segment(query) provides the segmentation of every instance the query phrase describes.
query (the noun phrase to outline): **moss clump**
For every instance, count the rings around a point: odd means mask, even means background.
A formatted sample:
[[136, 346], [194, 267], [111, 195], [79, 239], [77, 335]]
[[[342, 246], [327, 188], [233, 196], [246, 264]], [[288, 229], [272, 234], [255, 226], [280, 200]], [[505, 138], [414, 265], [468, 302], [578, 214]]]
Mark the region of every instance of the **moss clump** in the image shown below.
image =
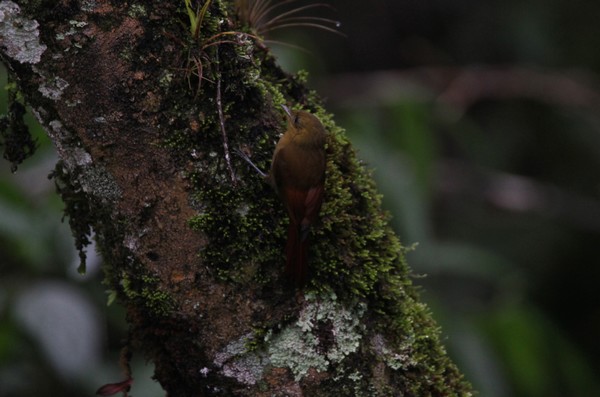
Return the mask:
[[[129, 271], [121, 271], [120, 290], [135, 307], [145, 307], [156, 316], [165, 316], [169, 314], [174, 307], [174, 303], [171, 297], [167, 292], [160, 289], [160, 278], [141, 273], [136, 279], [131, 279], [129, 275]], [[139, 266], [139, 271], [144, 272], [143, 268]]]
[[37, 147], [37, 145], [31, 135], [28, 127], [25, 122], [24, 117], [26, 113], [26, 109], [21, 96], [18, 91], [15, 82], [8, 85], [9, 94], [8, 103], [9, 101], [7, 114], [0, 115], [0, 146], [4, 148], [3, 157], [11, 163], [11, 171], [15, 172], [20, 164], [26, 159], [34, 154]]
[[[257, 52], [255, 46], [249, 46], [248, 37], [240, 34], [239, 40], [219, 45], [220, 58], [229, 60], [219, 64], [218, 73], [213, 63], [207, 62], [204, 77], [209, 78], [195, 95], [205, 99], [199, 102], [192, 101], [184, 114], [180, 114], [178, 120], [184, 120], [170, 136], [165, 137], [165, 144], [174, 151], [183, 150], [191, 155], [184, 160], [188, 169], [187, 175], [195, 192], [193, 202], [199, 213], [189, 221], [190, 226], [206, 235], [210, 242], [200, 254], [203, 261], [220, 279], [267, 284], [279, 275], [283, 264], [283, 251], [287, 218], [285, 212], [274, 191], [242, 160], [233, 153], [237, 149], [245, 149], [258, 167], [267, 170], [278, 137], [285, 127], [283, 114], [279, 111], [280, 105], [296, 101], [290, 98], [289, 92], [298, 90], [299, 85], [281, 72], [265, 76], [263, 64], [273, 62], [267, 52]], [[229, 145], [229, 156], [237, 179], [232, 180], [228, 174], [221, 127], [218, 112], [217, 85], [219, 78], [223, 82], [221, 93], [221, 107], [226, 116], [224, 125]], [[208, 28], [201, 27], [201, 36], [216, 34]]]
[[[194, 81], [199, 77], [195, 70], [174, 80], [169, 90], [181, 92], [181, 86], [188, 91], [180, 96], [190, 102], [182, 101], [177, 107], [177, 114], [167, 117], [175, 122], [168, 136], [164, 136], [164, 144], [173, 150], [178, 162], [186, 168], [186, 175], [194, 191], [192, 202], [199, 213], [188, 221], [191, 227], [207, 236], [210, 242], [200, 254], [202, 260], [219, 279], [264, 284], [272, 281], [273, 269], [279, 269], [282, 264], [282, 252], [285, 230], [285, 214], [272, 189], [267, 185], [233, 152], [237, 149], [247, 149], [258, 166], [266, 170], [284, 118], [272, 110], [285, 102], [280, 78], [270, 78], [262, 75], [263, 53], [257, 53], [252, 41], [244, 34], [226, 36], [225, 43], [204, 48], [202, 40], [218, 34], [222, 29], [231, 30], [230, 20], [223, 18], [221, 24], [208, 23], [219, 19], [209, 16], [224, 13], [221, 3], [213, 0], [207, 12], [206, 23], [201, 25], [197, 42], [190, 42], [187, 52], [202, 64], [202, 82]], [[225, 152], [223, 134], [228, 141], [229, 161]], [[236, 176], [233, 180], [228, 170], [228, 160]], [[227, 116], [220, 121], [219, 110]], [[181, 152], [189, 154], [184, 159]]]
[[85, 249], [91, 243], [90, 238], [92, 234], [92, 227], [94, 216], [91, 206], [90, 196], [84, 192], [82, 188], [72, 183], [71, 175], [68, 173], [67, 168], [60, 160], [49, 177], [54, 179], [56, 188], [65, 205], [63, 220], [65, 216], [68, 217], [69, 224], [75, 243], [76, 248], [79, 254], [80, 261], [78, 272], [82, 274], [85, 273], [86, 257]]
[[[222, 279], [246, 282], [253, 280], [267, 282], [263, 267], [279, 262], [281, 255], [280, 249], [274, 248], [273, 241], [282, 241], [283, 229], [276, 224], [277, 220], [273, 215], [267, 217], [262, 210], [265, 204], [248, 201], [248, 197], [256, 196], [256, 192], [251, 192], [251, 188], [238, 189], [215, 189], [213, 185], [209, 188], [200, 189], [195, 198], [202, 206], [198, 214], [189, 221], [191, 227], [206, 234], [210, 240], [207, 246], [201, 254], [203, 261]], [[256, 187], [260, 187], [260, 179], [256, 178]]]
[[[133, 304], [144, 307], [156, 315], [167, 315], [173, 307], [173, 302], [169, 294], [160, 289], [159, 278], [150, 274], [142, 265], [135, 261], [130, 249], [123, 246], [125, 231], [129, 221], [121, 219], [114, 219], [111, 215], [111, 207], [119, 198], [122, 193], [107, 171], [93, 163], [77, 144], [70, 142], [77, 150], [67, 149], [72, 151], [69, 165], [60, 160], [50, 176], [54, 178], [57, 190], [65, 204], [64, 213], [68, 220], [80, 258], [79, 273], [85, 273], [86, 247], [91, 243], [92, 229], [98, 242], [97, 246], [105, 259], [104, 267], [105, 275], [104, 283], [119, 296]], [[105, 251], [109, 246], [113, 250], [109, 252]]]

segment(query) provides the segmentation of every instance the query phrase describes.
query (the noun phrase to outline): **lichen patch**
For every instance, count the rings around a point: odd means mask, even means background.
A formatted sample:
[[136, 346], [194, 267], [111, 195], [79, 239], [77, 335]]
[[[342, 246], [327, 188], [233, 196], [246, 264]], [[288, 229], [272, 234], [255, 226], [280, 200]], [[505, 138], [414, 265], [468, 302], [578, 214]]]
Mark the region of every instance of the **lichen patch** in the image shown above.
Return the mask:
[[20, 15], [21, 11], [20, 7], [15, 3], [11, 1], [2, 1], [0, 4], [0, 46], [6, 48], [6, 54], [20, 63], [27, 63], [34, 64], [38, 63], [47, 46], [41, 43], [39, 37], [39, 23], [35, 20], [28, 19]]

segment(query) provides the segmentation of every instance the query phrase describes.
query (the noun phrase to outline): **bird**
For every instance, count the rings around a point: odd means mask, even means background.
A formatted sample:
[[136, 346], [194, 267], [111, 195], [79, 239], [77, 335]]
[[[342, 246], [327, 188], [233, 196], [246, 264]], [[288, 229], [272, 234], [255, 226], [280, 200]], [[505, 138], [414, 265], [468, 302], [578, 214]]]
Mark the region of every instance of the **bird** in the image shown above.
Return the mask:
[[255, 168], [275, 190], [282, 201], [289, 217], [289, 222], [285, 252], [286, 258], [285, 275], [296, 287], [302, 287], [308, 281], [308, 240], [310, 229], [317, 219], [323, 202], [326, 167], [326, 157], [325, 148], [327, 136], [326, 129], [318, 118], [309, 112], [302, 110], [290, 110], [287, 106], [282, 105], [287, 117], [287, 129], [276, 144], [269, 173], [266, 174], [256, 167], [244, 153], [237, 152]]
[[285, 250], [286, 258], [285, 274], [296, 286], [301, 286], [306, 283], [308, 276], [308, 237], [310, 229], [317, 219], [323, 201], [326, 165], [325, 147], [326, 141], [326, 130], [318, 118], [309, 112], [300, 110], [292, 111], [284, 106], [288, 122], [287, 129], [278, 142], [275, 148], [268, 178], [270, 182], [283, 202], [289, 217], [289, 223]]

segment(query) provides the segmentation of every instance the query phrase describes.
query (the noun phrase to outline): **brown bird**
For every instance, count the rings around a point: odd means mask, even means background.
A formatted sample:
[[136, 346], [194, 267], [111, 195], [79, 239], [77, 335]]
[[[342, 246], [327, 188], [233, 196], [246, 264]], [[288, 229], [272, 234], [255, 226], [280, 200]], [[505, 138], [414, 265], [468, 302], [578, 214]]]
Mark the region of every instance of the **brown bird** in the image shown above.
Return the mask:
[[238, 150], [238, 154], [260, 173], [274, 188], [284, 203], [290, 220], [285, 251], [286, 255], [285, 275], [297, 286], [303, 286], [307, 280], [308, 272], [308, 235], [312, 224], [316, 221], [323, 199], [326, 163], [325, 154], [326, 131], [322, 124], [317, 117], [305, 111], [290, 111], [287, 107], [283, 106], [287, 116], [288, 124], [287, 129], [276, 145], [269, 174], [264, 173], [254, 165], [243, 152]]
[[311, 225], [316, 221], [323, 199], [326, 163], [325, 156], [326, 131], [317, 117], [305, 111], [291, 111], [284, 106], [288, 121], [288, 128], [277, 144], [274, 153], [270, 172], [268, 177], [286, 207], [290, 221], [285, 251], [286, 255], [286, 264], [285, 273], [298, 287], [306, 282], [308, 274], [308, 236]]

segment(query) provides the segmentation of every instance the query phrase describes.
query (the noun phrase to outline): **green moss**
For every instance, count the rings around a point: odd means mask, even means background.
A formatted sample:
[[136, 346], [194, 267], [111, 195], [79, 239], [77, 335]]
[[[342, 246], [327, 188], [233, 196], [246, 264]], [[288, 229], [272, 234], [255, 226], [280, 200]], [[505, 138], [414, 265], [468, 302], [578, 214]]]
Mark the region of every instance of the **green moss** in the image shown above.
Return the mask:
[[[168, 293], [160, 289], [160, 281], [157, 277], [142, 273], [142, 275], [137, 274], [135, 279], [131, 279], [131, 271], [125, 270], [120, 272], [120, 290], [130, 303], [134, 304], [137, 307], [145, 307], [152, 313], [157, 316], [161, 316], [168, 315], [174, 307], [174, 302]], [[140, 266], [136, 266], [140, 272], [144, 271]]]
[[[290, 76], [280, 70], [269, 53], [253, 49], [246, 39], [236, 44], [219, 45], [219, 57], [229, 61], [219, 64], [219, 74], [212, 69], [212, 82], [204, 82], [199, 93], [189, 92], [189, 97], [202, 97], [202, 101], [182, 103], [180, 109], [189, 109], [178, 118], [185, 120], [165, 142], [171, 147], [184, 148], [193, 154], [188, 174], [194, 193], [193, 201], [198, 212], [189, 222], [192, 228], [203, 233], [209, 241], [200, 254], [203, 264], [212, 269], [216, 278], [240, 283], [267, 284], [281, 277], [287, 218], [283, 207], [273, 191], [235, 155], [230, 158], [237, 178], [231, 182], [227, 171], [216, 103], [216, 78], [222, 81], [222, 101], [230, 150], [243, 147], [259, 167], [267, 170], [278, 134], [283, 131], [283, 117], [278, 116], [279, 105], [288, 104], [311, 111], [321, 120], [328, 131], [325, 199], [318, 223], [311, 232], [310, 264], [312, 277], [305, 290], [308, 302], [305, 311], [278, 333], [267, 330], [278, 328], [272, 324], [256, 324], [255, 336], [246, 341], [245, 350], [259, 353], [264, 345], [272, 365], [290, 368], [295, 378], [300, 380], [311, 368], [321, 371], [333, 371], [335, 378], [326, 382], [316, 396], [333, 394], [360, 396], [389, 395], [388, 382], [406, 385], [410, 395], [468, 395], [470, 388], [450, 361], [439, 340], [440, 332], [426, 306], [420, 303], [405, 260], [406, 249], [389, 226], [389, 215], [381, 211], [381, 200], [369, 171], [357, 157], [344, 132], [324, 109], [316, 93], [304, 89], [307, 73]], [[372, 359], [381, 376], [370, 375], [374, 370], [364, 362], [364, 354], [358, 352], [363, 346], [381, 353]], [[363, 329], [353, 322], [367, 315], [372, 328]], [[208, 23], [205, 37], [215, 33], [218, 26]], [[338, 337], [333, 341], [324, 340], [333, 327]], [[310, 315], [325, 316], [316, 321], [306, 314], [318, 306], [319, 310]], [[211, 4], [211, 12], [218, 16], [220, 2]], [[190, 121], [200, 124], [196, 132], [189, 129]], [[207, 52], [209, 59], [215, 60], [215, 53]], [[266, 345], [260, 340], [265, 335]]]
[[81, 187], [71, 183], [71, 177], [63, 163], [59, 160], [54, 170], [49, 176], [55, 180], [55, 186], [65, 205], [64, 216], [68, 217], [69, 224], [79, 255], [80, 261], [78, 272], [82, 274], [85, 273], [86, 265], [86, 254], [85, 249], [90, 243], [90, 237], [92, 233], [92, 227], [94, 216], [90, 202], [90, 197], [85, 193]]
[[[210, 242], [200, 254], [202, 261], [221, 279], [243, 283], [251, 281], [263, 285], [271, 280], [271, 269], [280, 267], [286, 219], [274, 192], [239, 158], [233, 153], [235, 149], [245, 147], [255, 154], [251, 157], [259, 167], [266, 169], [280, 129], [258, 123], [256, 113], [271, 111], [273, 107], [286, 102], [279, 87], [261, 74], [262, 59], [255, 53], [253, 43], [243, 34], [234, 39], [235, 43], [219, 44], [219, 58], [229, 60], [218, 65], [220, 73], [216, 73], [216, 54], [213, 47], [206, 49], [203, 65], [210, 81], [203, 81], [199, 91], [187, 90], [188, 103], [181, 102], [178, 114], [171, 115], [168, 119], [181, 120], [164, 140], [165, 146], [173, 149], [173, 153], [189, 153], [189, 157], [179, 159], [182, 164], [188, 164], [187, 177], [194, 189], [193, 202], [199, 213], [188, 221], [191, 227], [207, 236]], [[237, 180], [232, 181], [227, 169], [217, 105], [217, 89], [215, 80], [220, 78], [223, 82], [221, 93], [223, 111], [226, 115], [225, 128], [229, 144], [230, 158]], [[201, 26], [201, 37], [209, 37], [217, 33], [220, 27], [208, 22], [217, 18], [206, 18], [206, 26]], [[176, 76], [168, 90], [180, 93], [178, 85], [187, 86], [185, 76]], [[215, 14], [221, 5], [213, 0], [209, 10]], [[193, 42], [189, 51], [193, 52], [198, 44]], [[237, 105], [242, 102], [246, 104], [242, 109]], [[201, 96], [202, 101], [193, 100]]]
[[24, 100], [15, 82], [10, 82], [10, 75], [9, 82], [6, 87], [8, 91], [8, 110], [6, 114], [0, 115], [0, 147], [3, 147], [3, 157], [11, 163], [11, 171], [15, 172], [21, 162], [34, 154], [37, 147], [35, 140], [31, 136], [29, 129], [24, 119], [26, 111]]
[[[238, 45], [221, 45], [221, 51], [233, 51], [232, 63], [222, 64], [221, 73], [228, 83], [227, 92], [223, 97], [223, 105], [226, 109], [243, 99], [245, 109], [231, 108], [234, 117], [227, 118], [230, 147], [239, 147], [239, 143], [250, 146], [256, 163], [266, 170], [278, 133], [284, 128], [264, 130], [257, 136], [256, 116], [263, 109], [277, 109], [281, 104], [297, 102], [296, 107], [307, 107], [319, 117], [329, 132], [326, 196], [321, 215], [321, 225], [313, 229], [313, 282], [309, 288], [320, 293], [334, 292], [345, 299], [355, 296], [376, 298], [375, 291], [380, 281], [396, 268], [406, 275], [406, 269], [402, 257], [402, 247], [387, 224], [388, 217], [380, 211], [380, 198], [376, 191], [371, 178], [355, 155], [342, 129], [336, 126], [332, 118], [320, 105], [316, 93], [306, 91], [300, 87], [308, 74], [300, 73], [294, 78], [283, 79], [281, 74], [265, 74], [272, 61], [268, 55], [252, 53], [250, 61], [244, 58], [249, 52]], [[200, 205], [199, 214], [189, 221], [192, 227], [206, 234], [211, 242], [201, 254], [204, 261], [221, 270], [220, 274], [232, 274], [240, 270], [240, 264], [257, 263], [264, 267], [280, 261], [286, 220], [284, 211], [273, 192], [264, 187], [261, 181], [244, 171], [248, 167], [233, 159], [237, 171], [245, 180], [238, 185], [218, 183], [228, 179], [223, 166], [221, 140], [214, 102], [205, 99], [197, 113], [204, 116], [201, 130], [194, 139], [187, 133], [178, 133], [168, 139], [168, 145], [192, 148], [205, 155], [195, 162], [195, 171], [192, 176], [197, 193], [195, 199]], [[205, 84], [200, 94], [206, 99], [214, 96], [214, 84]], [[239, 208], [245, 205], [244, 215], [240, 215]], [[235, 81], [242, 81], [244, 85], [237, 85]], [[247, 77], [260, 75], [259, 79]]]
[[307, 70], [302, 69], [297, 72], [297, 73], [294, 77], [294, 78], [298, 84], [306, 84], [308, 81], [309, 74]]
[[[261, 213], [262, 203], [252, 203], [247, 200], [249, 189], [216, 189], [212, 186], [197, 193], [196, 201], [202, 203], [202, 207], [197, 215], [189, 221], [190, 226], [195, 230], [201, 231], [209, 237], [210, 242], [206, 248], [201, 254], [203, 261], [210, 267], [217, 270], [220, 278], [234, 281], [247, 282], [253, 279], [260, 282], [268, 282], [265, 273], [259, 271], [258, 265], [262, 266], [266, 263], [272, 263], [277, 261], [281, 254], [279, 249], [274, 249], [271, 243], [274, 239], [282, 240], [283, 230], [274, 224], [274, 219], [265, 218]], [[261, 184], [260, 179], [256, 178], [257, 186]]]

